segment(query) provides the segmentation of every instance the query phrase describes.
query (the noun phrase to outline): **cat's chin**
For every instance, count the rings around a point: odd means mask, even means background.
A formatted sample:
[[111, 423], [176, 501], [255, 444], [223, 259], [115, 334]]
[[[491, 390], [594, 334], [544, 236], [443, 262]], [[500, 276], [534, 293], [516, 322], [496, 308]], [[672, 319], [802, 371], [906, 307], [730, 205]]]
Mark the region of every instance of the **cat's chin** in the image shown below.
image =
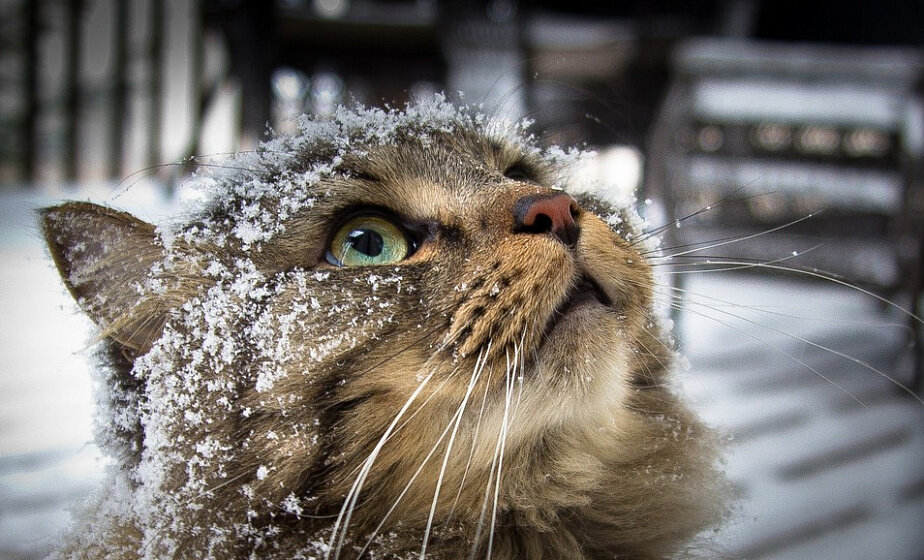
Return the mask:
[[539, 365], [545, 364], [549, 367], [569, 371], [578, 368], [583, 364], [605, 360], [616, 354], [622, 356], [629, 345], [621, 335], [623, 325], [620, 316], [612, 307], [590, 296], [583, 296], [570, 304], [565, 312], [558, 316], [547, 333], [539, 353]]
[[600, 348], [594, 342], [599, 336], [599, 328], [609, 325], [616, 316], [610, 307], [589, 295], [583, 296], [568, 304], [568, 307], [552, 319], [547, 328], [540, 353], [542, 355], [549, 354], [568, 361], [567, 355], [595, 353], [594, 347]]
[[631, 345], [625, 332], [623, 319], [614, 308], [591, 294], [580, 294], [569, 302], [546, 335], [536, 357], [532, 379], [526, 384], [533, 386], [526, 393], [535, 392], [535, 400], [529, 397], [525, 398], [527, 408], [534, 407], [555, 424], [589, 420], [588, 416], [610, 416], [614, 406], [618, 407], [626, 394]]
[[583, 274], [576, 281], [560, 303], [553, 312], [546, 326], [544, 334], [545, 339], [559, 331], [559, 325], [565, 324], [564, 331], [573, 328], [570, 324], [575, 317], [579, 318], [591, 308], [605, 309], [611, 306], [609, 298], [600, 286], [593, 279]]

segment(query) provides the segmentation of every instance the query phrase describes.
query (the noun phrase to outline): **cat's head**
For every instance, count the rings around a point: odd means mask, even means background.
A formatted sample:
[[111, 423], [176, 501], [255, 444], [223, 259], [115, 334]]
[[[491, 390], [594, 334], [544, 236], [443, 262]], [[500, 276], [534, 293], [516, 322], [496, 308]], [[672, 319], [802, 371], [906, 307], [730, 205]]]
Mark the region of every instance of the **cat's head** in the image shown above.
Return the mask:
[[[128, 522], [152, 542], [210, 542], [267, 542], [282, 530], [329, 536], [354, 526], [358, 544], [378, 526], [423, 527], [430, 516], [446, 543], [475, 524], [487, 504], [518, 522], [529, 519], [540, 529], [602, 493], [639, 500], [639, 482], [627, 482], [626, 492], [598, 487], [613, 482], [608, 462], [666, 470], [686, 468], [686, 452], [666, 449], [687, 417], [661, 385], [672, 353], [653, 311], [653, 279], [633, 213], [568, 185], [568, 163], [577, 155], [540, 147], [518, 126], [502, 126], [439, 101], [398, 111], [342, 110], [329, 122], [301, 121], [299, 135], [274, 141], [228, 165], [236, 170], [212, 177], [212, 201], [183, 222], [155, 228], [129, 215], [90, 204], [70, 203], [43, 211], [44, 232], [52, 254], [71, 293], [128, 361], [119, 398], [121, 437], [132, 440], [135, 452], [123, 463], [139, 490]], [[479, 537], [469, 534], [461, 539], [476, 548]]]

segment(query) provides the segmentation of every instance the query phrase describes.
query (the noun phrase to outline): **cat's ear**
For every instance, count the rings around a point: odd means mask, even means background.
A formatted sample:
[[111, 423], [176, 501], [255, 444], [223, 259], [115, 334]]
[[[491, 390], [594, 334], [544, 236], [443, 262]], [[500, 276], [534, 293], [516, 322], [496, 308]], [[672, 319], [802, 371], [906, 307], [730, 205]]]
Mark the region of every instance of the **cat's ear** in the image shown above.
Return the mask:
[[153, 226], [140, 220], [129, 214], [89, 203], [71, 202], [40, 211], [42, 229], [52, 257], [65, 284], [80, 306], [102, 329], [104, 335], [112, 338], [124, 346], [138, 352], [145, 352], [160, 335], [166, 319], [166, 308], [145, 287], [150, 280], [155, 265], [164, 260], [164, 251]]

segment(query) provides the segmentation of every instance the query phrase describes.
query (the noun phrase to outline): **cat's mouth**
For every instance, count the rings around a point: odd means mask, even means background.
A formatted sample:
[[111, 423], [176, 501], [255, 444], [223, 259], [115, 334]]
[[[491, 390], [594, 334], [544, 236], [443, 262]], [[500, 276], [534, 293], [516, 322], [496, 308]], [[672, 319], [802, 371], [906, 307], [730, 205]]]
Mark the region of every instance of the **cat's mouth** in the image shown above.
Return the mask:
[[612, 302], [600, 286], [588, 276], [582, 274], [574, 283], [562, 301], [552, 314], [545, 328], [546, 335], [552, 332], [558, 324], [583, 309], [590, 306], [611, 306]]

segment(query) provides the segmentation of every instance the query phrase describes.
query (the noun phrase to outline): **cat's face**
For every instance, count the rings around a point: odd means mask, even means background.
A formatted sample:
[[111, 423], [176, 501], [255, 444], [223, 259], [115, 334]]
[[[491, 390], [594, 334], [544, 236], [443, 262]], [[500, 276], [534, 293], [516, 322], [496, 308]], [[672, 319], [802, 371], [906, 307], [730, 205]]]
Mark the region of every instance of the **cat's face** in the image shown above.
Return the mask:
[[[306, 143], [275, 144], [254, 172], [225, 179], [217, 200], [191, 221], [158, 231], [128, 216], [89, 205], [67, 205], [45, 212], [46, 236], [70, 289], [109, 336], [129, 350], [139, 387], [130, 390], [125, 430], [142, 442], [127, 465], [144, 491], [131, 524], [158, 543], [169, 518], [174, 540], [211, 531], [229, 542], [266, 537], [284, 527], [314, 535], [346, 530], [347, 518], [365, 536], [380, 523], [422, 527], [431, 516], [448, 536], [454, 526], [472, 527], [496, 487], [494, 511], [529, 509], [545, 524], [551, 511], [588, 499], [587, 495], [555, 497], [557, 480], [586, 477], [612, 454], [633, 461], [633, 433], [649, 438], [652, 429], [637, 412], [639, 393], [659, 387], [671, 355], [652, 317], [652, 272], [636, 243], [630, 211], [610, 208], [588, 195], [568, 194], [557, 160], [517, 135], [499, 134], [459, 116], [431, 127], [404, 115], [396, 127], [345, 146], [316, 134]], [[672, 399], [660, 394], [661, 413], [670, 415]], [[462, 538], [475, 548], [477, 536]]]

